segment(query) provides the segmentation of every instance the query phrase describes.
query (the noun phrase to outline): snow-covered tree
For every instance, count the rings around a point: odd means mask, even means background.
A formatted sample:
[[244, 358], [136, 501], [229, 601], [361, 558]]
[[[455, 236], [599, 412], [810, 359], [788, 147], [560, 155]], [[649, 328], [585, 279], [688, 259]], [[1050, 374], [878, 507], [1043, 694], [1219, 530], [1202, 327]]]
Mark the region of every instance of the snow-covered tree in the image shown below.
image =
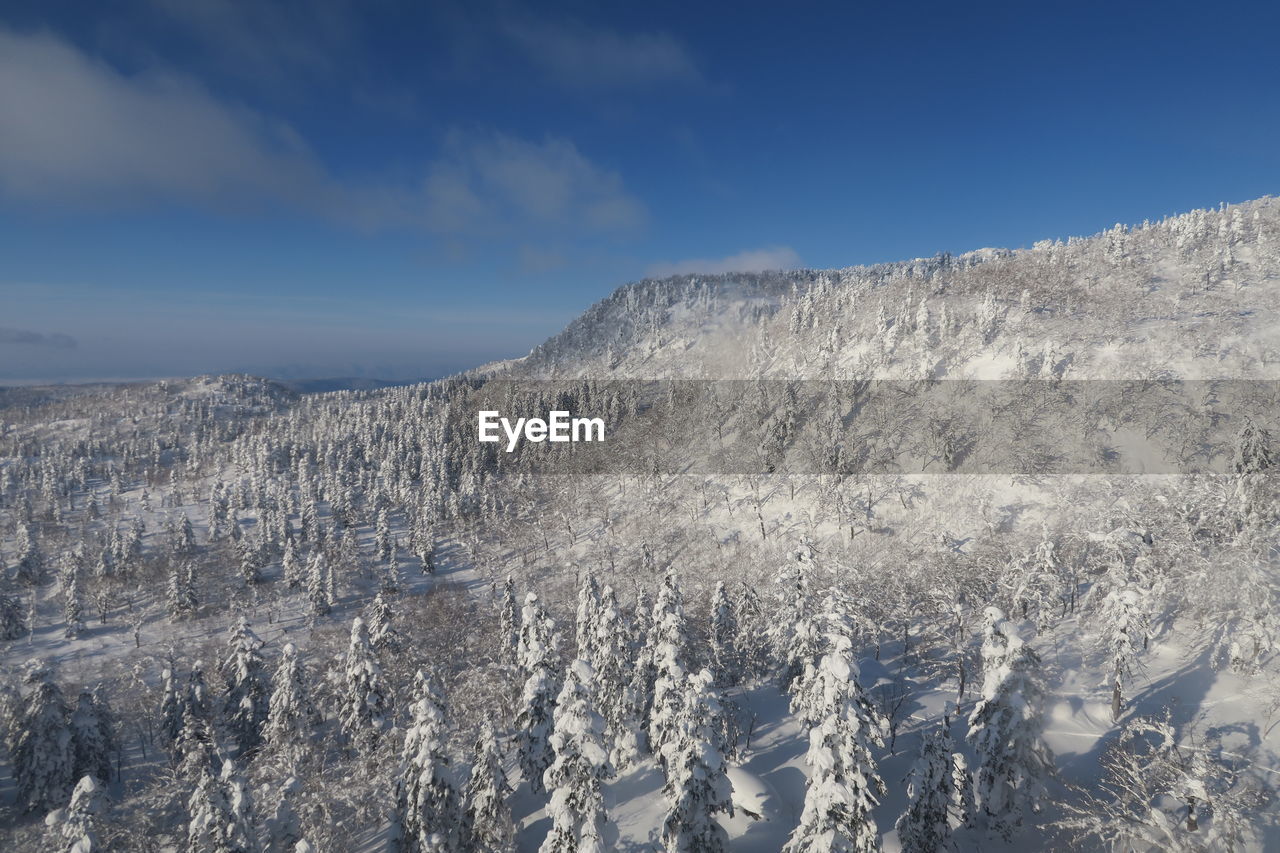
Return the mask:
[[230, 759], [225, 759], [220, 774], [216, 777], [208, 767], [204, 768], [197, 785], [189, 800], [188, 849], [192, 853], [256, 853], [260, 849], [252, 823], [252, 800], [247, 786]]
[[182, 729], [185, 716], [185, 704], [184, 697], [178, 687], [172, 663], [162, 670], [161, 677], [160, 729], [162, 737], [168, 745], [173, 745]]
[[78, 572], [73, 569], [68, 575], [63, 591], [64, 605], [64, 636], [68, 639], [78, 638], [84, 631], [83, 608], [80, 596], [78, 581]]
[[270, 698], [267, 718], [264, 730], [264, 739], [270, 748], [279, 752], [294, 766], [300, 763], [312, 743], [319, 716], [310, 696], [310, 690], [304, 666], [294, 644], [289, 643], [284, 646], [273, 680], [274, 688]]
[[306, 574], [306, 570], [298, 553], [294, 540], [291, 538], [286, 540], [282, 560], [282, 576], [289, 589], [296, 589], [301, 586]]
[[307, 569], [307, 592], [313, 614], [317, 616], [328, 615], [331, 611], [335, 600], [332, 594], [333, 584], [332, 570], [322, 551], [317, 548], [313, 554]]
[[673, 853], [715, 853], [728, 850], [728, 835], [718, 822], [718, 815], [733, 816], [732, 789], [728, 776], [721, 733], [720, 716], [722, 712], [710, 670], [704, 669], [687, 677], [679, 687], [681, 704], [675, 724], [663, 748], [667, 779], [663, 789], [668, 808], [662, 831], [665, 848]]
[[10, 753], [18, 792], [18, 802], [25, 811], [48, 811], [66, 804], [74, 778], [74, 745], [68, 722], [68, 710], [61, 690], [53, 680], [49, 671], [42, 667], [35, 667], [26, 675], [31, 688], [24, 709], [16, 724]]
[[711, 658], [716, 676], [716, 683], [722, 686], [728, 686], [736, 683], [740, 674], [740, 659], [737, 646], [738, 632], [738, 622], [734, 606], [727, 592], [725, 585], [722, 581], [717, 583], [711, 606], [710, 631]]
[[72, 778], [79, 778], [90, 774], [104, 783], [110, 781], [112, 756], [116, 749], [116, 738], [111, 712], [102, 696], [88, 690], [82, 690], [78, 698], [76, 708], [71, 715], [70, 724], [72, 739]]
[[346, 655], [344, 677], [344, 694], [341, 698], [339, 718], [342, 729], [353, 744], [363, 746], [374, 742], [390, 727], [391, 698], [380, 667], [376, 660], [364, 621], [358, 617], [353, 621], [349, 647]]
[[90, 774], [82, 777], [73, 789], [69, 803], [66, 808], [50, 814], [45, 823], [58, 826], [64, 853], [98, 853], [107, 849], [103, 844], [97, 830], [97, 818], [107, 810], [107, 799], [104, 786]]
[[512, 576], [508, 574], [503, 587], [500, 619], [504, 648], [509, 650], [509, 662], [515, 662], [517, 658], [517, 651], [519, 647], [521, 632], [520, 611], [517, 604], [514, 581]]
[[528, 593], [522, 613], [522, 629], [519, 653], [521, 668], [529, 674], [525, 681], [515, 722], [519, 766], [533, 793], [544, 793], [543, 774], [554, 758], [550, 742], [559, 676], [558, 635], [554, 634], [554, 625], [542, 609], [535, 593]]
[[596, 646], [598, 638], [597, 626], [601, 605], [600, 589], [594, 574], [587, 571], [579, 588], [575, 624], [575, 630], [577, 657], [587, 661], [594, 667], [598, 664], [599, 652]]
[[810, 769], [802, 815], [785, 848], [786, 853], [804, 853], [808, 851], [871, 851], [879, 849], [879, 840], [871, 812], [885, 789], [871, 752], [872, 744], [881, 745], [881, 723], [864, 694], [853, 657], [850, 629], [839, 598], [831, 595], [826, 606], [827, 651], [803, 681], [803, 690], [793, 697], [792, 708], [809, 724], [809, 746], [805, 760]]
[[18, 525], [16, 536], [17, 570], [17, 577], [26, 584], [31, 585], [38, 583], [44, 571], [45, 559], [43, 554], [29, 524], [23, 522]]
[[514, 826], [507, 798], [512, 792], [507, 777], [500, 748], [492, 726], [487, 722], [482, 725], [473, 750], [471, 774], [464, 790], [465, 809], [462, 828], [463, 848], [476, 853], [512, 853], [514, 849]]
[[963, 755], [957, 752], [950, 734], [950, 719], [947, 715], [938, 727], [924, 734], [921, 741], [920, 753], [907, 778], [908, 807], [897, 820], [896, 826], [903, 853], [936, 853], [952, 849], [952, 828], [968, 821], [972, 803], [971, 781]]
[[401, 755], [401, 766], [396, 792], [396, 803], [402, 849], [416, 853], [453, 853], [460, 850], [462, 823], [458, 794], [448, 770], [448, 758], [445, 751], [447, 736], [443, 700], [433, 679], [419, 671], [416, 680], [416, 699], [410, 708], [411, 721], [407, 729]]
[[651, 749], [665, 767], [666, 747], [675, 733], [684, 701], [684, 685], [687, 678], [687, 629], [683, 609], [683, 599], [674, 574], [669, 572], [664, 577], [654, 604], [651, 631], [648, 641], [656, 674], [653, 689], [653, 703], [648, 726], [648, 736]]
[[604, 718], [596, 711], [593, 685], [596, 673], [585, 659], [579, 658], [566, 671], [563, 687], [557, 699], [554, 730], [550, 739], [555, 758], [544, 774], [544, 785], [552, 793], [546, 810], [552, 820], [552, 828], [540, 848], [541, 853], [574, 853], [609, 849], [606, 834], [607, 817], [604, 805], [602, 784], [613, 772], [604, 738]]
[[366, 612], [370, 641], [375, 650], [381, 654], [394, 654], [399, 651], [401, 645], [399, 636], [394, 626], [394, 612], [381, 591], [369, 605]]
[[195, 613], [198, 606], [198, 600], [195, 587], [194, 566], [188, 561], [176, 561], [171, 564], [167, 589], [167, 607], [171, 618], [178, 619], [190, 617]]
[[24, 636], [27, 632], [26, 612], [19, 598], [0, 588], [0, 640], [14, 640]]
[[1139, 589], [1134, 586], [1117, 584], [1109, 589], [1100, 601], [1101, 641], [1109, 661], [1112, 686], [1112, 719], [1118, 720], [1124, 706], [1124, 686], [1132, 678], [1148, 639], [1149, 631], [1146, 612]]
[[1021, 823], [1025, 814], [1039, 811], [1045, 782], [1053, 771], [1052, 754], [1043, 739], [1043, 696], [1039, 656], [1018, 635], [1015, 628], [998, 607], [988, 607], [984, 613], [983, 672], [982, 695], [970, 715], [967, 739], [977, 753], [975, 796], [979, 823], [1007, 838]]
[[637, 720], [634, 677], [635, 641], [628, 619], [620, 607], [613, 586], [607, 585], [602, 589], [600, 614], [596, 627], [597, 634], [596, 647], [601, 662], [595, 668], [597, 675], [597, 708], [605, 719], [611, 747], [611, 761], [617, 770], [626, 769], [639, 754], [642, 743], [641, 722]]
[[1251, 817], [1264, 809], [1264, 794], [1254, 786], [1242, 783], [1238, 759], [1226, 751], [1218, 752], [1197, 739], [1194, 725], [1179, 733], [1167, 710], [1162, 716], [1128, 719], [1117, 737], [1108, 744], [1099, 761], [1101, 776], [1061, 804], [1067, 815], [1056, 824], [1070, 832], [1078, 849], [1126, 850], [1147, 853], [1194, 853], [1262, 849], [1256, 823]]
[[227, 656], [221, 664], [220, 671], [227, 687], [223, 702], [223, 712], [227, 727], [238, 746], [241, 755], [248, 755], [257, 749], [262, 739], [262, 727], [268, 715], [271, 687], [261, 652], [262, 642], [251, 629], [246, 619], [240, 616], [230, 631]]

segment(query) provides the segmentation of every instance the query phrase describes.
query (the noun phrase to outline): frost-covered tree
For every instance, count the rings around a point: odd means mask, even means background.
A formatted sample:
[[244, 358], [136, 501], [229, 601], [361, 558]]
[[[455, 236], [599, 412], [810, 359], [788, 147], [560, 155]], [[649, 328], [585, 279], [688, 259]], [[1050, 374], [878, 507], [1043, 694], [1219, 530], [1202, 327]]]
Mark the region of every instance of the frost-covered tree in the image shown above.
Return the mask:
[[1147, 645], [1149, 629], [1141, 594], [1135, 586], [1115, 585], [1107, 591], [1100, 602], [1101, 642], [1108, 657], [1112, 687], [1112, 719], [1118, 720], [1124, 706], [1124, 687], [1139, 666], [1140, 655]]
[[1117, 737], [1108, 744], [1099, 761], [1102, 774], [1097, 781], [1080, 788], [1061, 805], [1067, 815], [1056, 824], [1070, 832], [1078, 848], [1135, 851], [1143, 853], [1191, 853], [1261, 849], [1257, 823], [1251, 817], [1263, 809], [1264, 796], [1254, 785], [1242, 784], [1238, 758], [1197, 739], [1194, 724], [1180, 734], [1167, 711], [1162, 716], [1137, 718], [1127, 721]]
[[268, 715], [271, 687], [261, 652], [262, 642], [251, 629], [246, 619], [240, 616], [229, 633], [228, 652], [221, 665], [220, 672], [226, 684], [226, 693], [223, 700], [223, 713], [227, 728], [238, 746], [241, 755], [248, 755], [255, 751], [261, 742], [263, 725]]
[[597, 635], [596, 646], [600, 660], [599, 666], [595, 667], [597, 675], [597, 708], [605, 719], [611, 747], [611, 761], [617, 770], [626, 769], [638, 755], [642, 744], [641, 724], [636, 715], [633, 672], [636, 649], [631, 626], [619, 604], [613, 586], [606, 585], [602, 590], [600, 615], [596, 627]]
[[382, 593], [379, 593], [369, 605], [366, 611], [370, 641], [375, 650], [381, 654], [394, 654], [398, 652], [401, 645], [399, 636], [394, 626], [394, 614], [390, 605]]
[[710, 670], [704, 669], [688, 676], [680, 687], [681, 708], [670, 738], [663, 747], [667, 779], [663, 789], [668, 808], [662, 831], [665, 848], [673, 853], [716, 853], [728, 850], [728, 835], [718, 822], [718, 815], [733, 816], [732, 787], [728, 779], [720, 717], [722, 712]]
[[648, 642], [655, 672], [652, 709], [649, 720], [648, 733], [650, 748], [665, 768], [666, 749], [676, 730], [684, 701], [684, 685], [688, 675], [687, 656], [687, 629], [683, 609], [683, 599], [674, 573], [668, 572], [664, 577], [654, 604], [651, 631]]
[[351, 742], [359, 747], [365, 746], [377, 741], [390, 725], [391, 698], [380, 667], [376, 660], [364, 621], [357, 616], [352, 625], [350, 642], [345, 662], [344, 679], [344, 694], [341, 698], [339, 720], [342, 728]]
[[31, 686], [23, 712], [17, 722], [10, 752], [19, 803], [25, 811], [48, 811], [66, 804], [74, 778], [74, 745], [71, 731], [68, 725], [68, 710], [62, 692], [45, 667], [34, 667], [26, 676]]
[[604, 738], [604, 718], [596, 711], [593, 685], [596, 673], [585, 659], [579, 658], [566, 671], [563, 687], [557, 699], [554, 730], [550, 739], [555, 758], [544, 774], [544, 785], [552, 793], [546, 810], [552, 821], [552, 828], [540, 848], [541, 853], [576, 853], [580, 851], [603, 851], [609, 848], [606, 836], [607, 817], [603, 797], [603, 782], [612, 776], [613, 772]]
[[464, 790], [465, 811], [463, 817], [462, 835], [464, 848], [475, 853], [511, 853], [515, 849], [513, 820], [507, 798], [512, 792], [507, 777], [500, 748], [492, 726], [487, 722], [482, 725], [473, 749], [471, 774]]
[[5, 590], [0, 589], [0, 640], [12, 640], [19, 639], [27, 633], [27, 627], [26, 612], [19, 598]]
[[194, 615], [199, 605], [195, 587], [194, 566], [188, 561], [176, 561], [171, 564], [167, 589], [167, 606], [171, 619], [182, 619]]
[[519, 766], [533, 793], [544, 793], [543, 774], [554, 758], [550, 741], [559, 677], [558, 635], [554, 635], [554, 625], [542, 609], [535, 593], [528, 593], [522, 613], [522, 629], [519, 653], [521, 666], [528, 675], [525, 681], [515, 722]]
[[881, 725], [864, 694], [853, 654], [849, 627], [842, 617], [837, 598], [828, 599], [827, 616], [828, 626], [827, 651], [803, 682], [803, 691], [793, 696], [792, 709], [809, 723], [809, 746], [805, 761], [811, 769], [800, 822], [788, 839], [785, 853], [805, 853], [809, 851], [874, 851], [880, 846], [871, 812], [885, 789], [871, 752], [871, 744], [881, 745]]
[[332, 591], [333, 585], [332, 570], [321, 549], [316, 549], [309, 563], [307, 573], [307, 592], [313, 615], [322, 616], [330, 613], [334, 602]]
[[63, 591], [64, 605], [64, 638], [73, 639], [79, 637], [85, 630], [83, 611], [78, 582], [78, 572], [73, 569], [68, 575]]
[[978, 823], [1008, 839], [1021, 823], [1026, 813], [1039, 811], [1045, 782], [1053, 771], [1052, 754], [1043, 739], [1043, 696], [1039, 656], [1018, 635], [1015, 628], [998, 607], [988, 607], [984, 613], [983, 670], [982, 694], [970, 715], [967, 739], [977, 753], [975, 795]]
[[112, 754], [116, 751], [116, 736], [111, 712], [102, 696], [88, 690], [82, 690], [78, 698], [76, 708], [71, 715], [70, 724], [72, 739], [72, 778], [79, 778], [89, 774], [105, 783], [111, 779]]
[[937, 853], [953, 849], [952, 828], [968, 821], [972, 797], [971, 781], [963, 755], [957, 752], [950, 734], [950, 718], [946, 715], [940, 725], [922, 737], [919, 756], [907, 776], [908, 807], [895, 823], [903, 853]]
[[301, 586], [306, 574], [306, 570], [301, 559], [298, 554], [298, 550], [293, 539], [290, 538], [286, 540], [282, 557], [282, 576], [289, 589], [296, 589]]
[[503, 648], [508, 650], [509, 662], [515, 663], [520, 642], [521, 630], [520, 612], [517, 602], [513, 576], [508, 575], [504, 583], [501, 601], [500, 619], [502, 635], [504, 642]]
[[16, 536], [16, 558], [17, 576], [20, 580], [29, 585], [34, 585], [39, 582], [44, 571], [45, 559], [43, 554], [29, 524], [23, 522], [18, 525]]
[[447, 735], [443, 700], [433, 679], [419, 671], [416, 680], [416, 699], [410, 708], [411, 721], [407, 729], [401, 755], [401, 767], [396, 790], [396, 805], [402, 849], [414, 853], [453, 853], [460, 850], [462, 823], [458, 795], [449, 771], [446, 750]]
[[198, 783], [189, 800], [188, 849], [191, 853], [256, 853], [260, 849], [252, 823], [252, 799], [247, 786], [230, 759], [225, 759], [218, 777], [207, 767], [203, 769]]
[[160, 717], [160, 732], [167, 745], [172, 745], [176, 740], [183, 727], [185, 716], [185, 704], [184, 697], [178, 687], [172, 663], [161, 672], [161, 701], [159, 709]]
[[579, 588], [575, 624], [575, 633], [577, 653], [578, 658], [585, 660], [594, 667], [598, 664], [599, 652], [597, 645], [598, 638], [597, 623], [600, 615], [601, 601], [600, 589], [594, 574], [587, 571]]
[[716, 683], [723, 686], [736, 684], [740, 674], [740, 658], [737, 646], [738, 634], [738, 621], [733, 603], [728, 594], [724, 582], [717, 582], [711, 605], [710, 630], [711, 658], [716, 676]]
[[82, 777], [73, 790], [68, 807], [50, 815], [46, 822], [58, 826], [64, 853], [98, 853], [107, 849], [103, 844], [97, 830], [97, 818], [107, 810], [107, 797], [103, 785], [90, 774]]
[[268, 747], [281, 753], [294, 767], [302, 761], [312, 743], [319, 715], [311, 699], [305, 668], [294, 644], [289, 643], [284, 646], [273, 680], [274, 688], [270, 698], [267, 718], [264, 730], [264, 739]]

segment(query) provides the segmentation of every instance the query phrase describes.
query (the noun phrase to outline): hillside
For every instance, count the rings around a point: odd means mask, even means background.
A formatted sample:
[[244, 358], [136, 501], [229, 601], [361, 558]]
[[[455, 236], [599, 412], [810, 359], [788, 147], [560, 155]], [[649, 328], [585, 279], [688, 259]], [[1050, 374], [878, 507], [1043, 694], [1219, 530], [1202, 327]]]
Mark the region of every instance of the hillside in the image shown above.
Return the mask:
[[[626, 284], [525, 357], [424, 385], [314, 393], [243, 375], [21, 395], [0, 408], [1, 671], [0, 845], [45, 850], [89, 826], [106, 850], [381, 850], [438, 836], [439, 849], [537, 850], [551, 832], [585, 833], [607, 850], [673, 849], [695, 836], [739, 850], [811, 849], [825, 833], [857, 839], [852, 849], [922, 849], [948, 835], [960, 850], [1268, 850], [1280, 845], [1275, 806], [1280, 743], [1277, 365], [1280, 361], [1280, 206], [1268, 198], [1061, 242], [841, 270], [680, 277]], [[524, 414], [559, 408], [603, 418], [609, 438], [597, 447], [534, 445], [513, 454], [475, 440], [475, 411], [490, 405]], [[71, 793], [83, 775], [98, 779], [100, 797]]]

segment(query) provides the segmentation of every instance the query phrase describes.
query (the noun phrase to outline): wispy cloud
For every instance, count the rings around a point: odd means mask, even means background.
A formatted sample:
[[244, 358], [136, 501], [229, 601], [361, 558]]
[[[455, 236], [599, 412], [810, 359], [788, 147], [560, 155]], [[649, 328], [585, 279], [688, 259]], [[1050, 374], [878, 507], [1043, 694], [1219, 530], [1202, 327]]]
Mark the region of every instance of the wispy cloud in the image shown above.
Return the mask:
[[0, 193], [25, 201], [76, 206], [120, 206], [175, 201], [225, 209], [263, 203], [286, 206], [352, 226], [418, 228], [436, 234], [475, 236], [512, 231], [597, 233], [630, 231], [645, 223], [646, 207], [627, 190], [620, 175], [591, 161], [568, 139], [553, 137], [532, 141], [508, 135], [453, 132], [434, 157], [424, 153], [420, 187], [338, 180], [292, 127], [266, 114], [220, 98], [190, 77], [165, 71], [125, 74], [51, 34], [22, 34], [0, 27]]
[[583, 155], [570, 140], [554, 137], [534, 142], [500, 134], [476, 135], [457, 132], [450, 135], [444, 154], [433, 166], [425, 187], [426, 219], [433, 229], [455, 233], [500, 230], [514, 224], [534, 225], [546, 231], [567, 226], [593, 231], [617, 232], [635, 230], [647, 221], [645, 205], [627, 191], [620, 174], [597, 165]]
[[0, 187], [10, 195], [42, 201], [104, 203], [131, 202], [159, 197], [225, 202], [249, 196], [307, 204], [319, 203], [333, 189], [324, 171], [295, 132], [286, 125], [254, 111], [219, 101], [194, 80], [158, 71], [128, 76], [82, 53], [63, 40], [48, 34], [24, 35], [0, 28]]
[[689, 50], [671, 35], [660, 32], [626, 34], [607, 29], [566, 22], [556, 23], [521, 17], [503, 21], [502, 28], [504, 33], [529, 61], [560, 83], [577, 89], [605, 89], [636, 88], [660, 85], [704, 86], [707, 82]]
[[74, 349], [77, 345], [76, 339], [68, 335], [60, 333], [42, 333], [28, 330], [8, 328], [0, 328], [0, 344], [10, 344], [51, 347], [61, 349]]
[[712, 274], [735, 272], [757, 272], [769, 270], [785, 270], [798, 268], [801, 264], [800, 255], [790, 247], [780, 246], [748, 250], [721, 258], [707, 258], [658, 263], [650, 266], [647, 272], [649, 276], [657, 278], [675, 275], [699, 273]]

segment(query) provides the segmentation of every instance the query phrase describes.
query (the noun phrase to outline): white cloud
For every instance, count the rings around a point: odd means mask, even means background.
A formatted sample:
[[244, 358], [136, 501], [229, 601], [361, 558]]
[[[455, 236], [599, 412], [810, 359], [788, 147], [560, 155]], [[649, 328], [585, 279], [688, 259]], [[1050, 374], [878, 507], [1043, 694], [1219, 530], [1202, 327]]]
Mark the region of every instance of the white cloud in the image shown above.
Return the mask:
[[0, 28], [0, 188], [11, 195], [35, 200], [109, 203], [167, 197], [224, 202], [247, 195], [306, 204], [326, 204], [335, 189], [304, 143], [287, 125], [250, 110], [223, 103], [192, 80], [163, 72], [127, 76], [82, 54], [66, 42], [46, 34], [22, 35]]
[[0, 27], [0, 195], [34, 202], [80, 206], [118, 206], [170, 201], [229, 208], [253, 202], [281, 204], [346, 224], [372, 228], [397, 226], [468, 237], [512, 232], [598, 233], [632, 230], [646, 222], [645, 206], [627, 191], [619, 174], [594, 164], [567, 139], [550, 137], [538, 143], [510, 136], [451, 134], [436, 159], [424, 158], [425, 183], [414, 189], [370, 183], [338, 181], [292, 127], [263, 113], [220, 99], [192, 78], [160, 70], [127, 75], [50, 34], [22, 34]]
[[555, 230], [567, 227], [592, 231], [628, 231], [642, 226], [648, 217], [644, 205], [627, 191], [619, 174], [590, 162], [568, 139], [550, 137], [538, 143], [503, 135], [478, 136], [453, 133], [446, 145], [446, 153], [433, 167], [426, 185], [427, 220], [435, 229], [460, 233], [503, 229], [520, 223], [544, 230]]
[[608, 29], [592, 28], [577, 24], [556, 24], [525, 19], [504, 21], [503, 31], [531, 62], [568, 87], [587, 89], [634, 88], [663, 84], [704, 85], [705, 80], [689, 52], [679, 41], [664, 33], [620, 34]]
[[734, 272], [753, 272], [794, 269], [801, 266], [801, 259], [793, 248], [782, 246], [747, 250], [721, 258], [688, 259], [680, 261], [658, 263], [650, 266], [647, 272], [650, 277], [658, 278], [684, 274], [716, 274]]

